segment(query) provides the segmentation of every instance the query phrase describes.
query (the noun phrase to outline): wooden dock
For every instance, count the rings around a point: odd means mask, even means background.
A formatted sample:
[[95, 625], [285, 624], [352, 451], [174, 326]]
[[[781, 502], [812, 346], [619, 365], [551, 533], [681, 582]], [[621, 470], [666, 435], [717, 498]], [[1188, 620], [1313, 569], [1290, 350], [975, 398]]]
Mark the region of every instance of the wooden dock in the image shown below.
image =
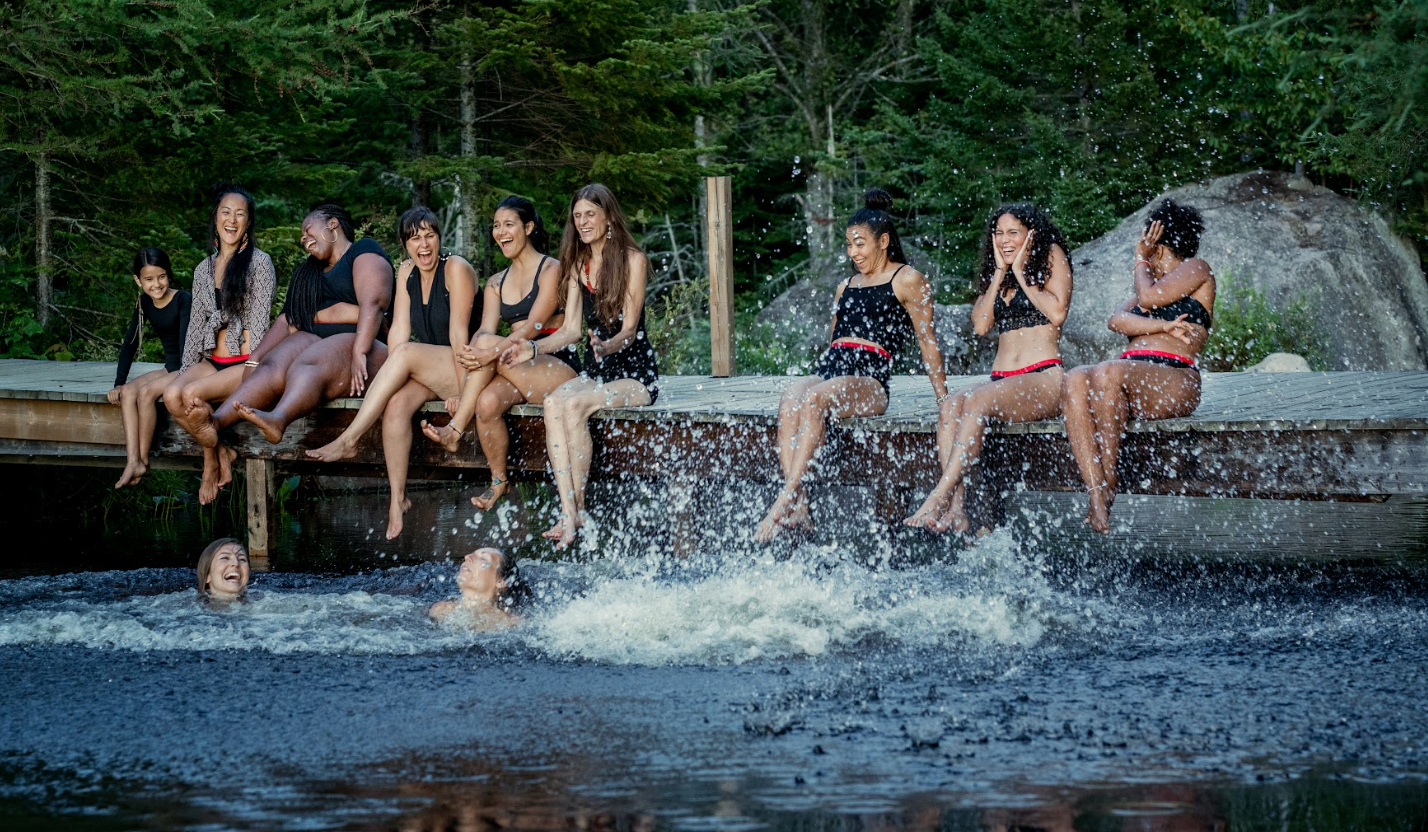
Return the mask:
[[[1131, 424], [1120, 462], [1124, 492], [1294, 499], [1377, 499], [1400, 494], [1428, 494], [1428, 372], [1336, 372], [1287, 374], [1206, 374], [1202, 407], [1190, 418]], [[635, 475], [680, 479], [776, 480], [778, 473], [773, 441], [779, 395], [792, 378], [765, 376], [722, 378], [683, 376], [663, 378], [658, 404], [650, 408], [605, 411], [592, 422], [598, 451], [591, 476]], [[123, 466], [124, 448], [119, 409], [105, 400], [113, 378], [113, 364], [0, 360], [0, 463]], [[815, 473], [815, 482], [880, 486], [898, 510], [936, 480], [936, 405], [925, 377], [895, 377], [889, 413], [879, 418], [845, 420], [835, 429]], [[227, 437], [240, 454], [248, 480], [251, 549], [266, 553], [271, 532], [267, 519], [276, 470], [382, 477], [383, 469], [379, 431], [370, 431], [353, 460], [332, 466], [309, 462], [302, 451], [323, 445], [348, 425], [361, 400], [338, 400], [292, 426], [282, 444], [270, 445], [242, 422]], [[1059, 421], [1002, 426], [989, 442], [982, 471], [1000, 472], [982, 485], [991, 502], [975, 509], [995, 521], [999, 494], [1014, 488], [1057, 492], [1082, 488]], [[512, 410], [512, 470], [540, 476], [546, 467], [540, 407], [520, 406]], [[413, 450], [412, 478], [448, 478], [486, 465], [470, 432], [465, 446], [454, 456], [419, 438]], [[156, 468], [197, 468], [200, 452], [188, 435], [168, 424], [154, 447]], [[952, 389], [984, 381], [985, 376], [950, 379]], [[432, 403], [424, 416], [441, 421], [440, 404]], [[157, 365], [135, 365], [134, 376]]]

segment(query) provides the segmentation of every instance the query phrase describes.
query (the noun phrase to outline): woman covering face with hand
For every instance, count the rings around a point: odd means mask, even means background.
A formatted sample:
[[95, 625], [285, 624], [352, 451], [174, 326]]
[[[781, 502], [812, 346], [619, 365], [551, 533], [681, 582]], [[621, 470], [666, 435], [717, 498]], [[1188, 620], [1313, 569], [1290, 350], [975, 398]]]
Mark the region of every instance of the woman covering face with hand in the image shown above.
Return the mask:
[[1117, 359], [1075, 369], [1066, 374], [1061, 395], [1067, 435], [1090, 500], [1086, 521], [1096, 532], [1110, 532], [1109, 513], [1117, 491], [1119, 449], [1128, 419], [1153, 420], [1188, 416], [1199, 406], [1201, 389], [1198, 357], [1209, 337], [1216, 287], [1209, 265], [1196, 256], [1205, 224], [1198, 210], [1167, 199], [1152, 208], [1137, 246], [1132, 271], [1134, 293], [1110, 319], [1108, 328], [1129, 338], [1128, 347]]
[[972, 317], [976, 335], [985, 336], [995, 327], [1000, 336], [990, 382], [954, 393], [939, 404], [938, 454], [943, 473], [936, 487], [906, 524], [940, 533], [950, 529], [966, 531], [969, 524], [964, 509], [964, 475], [978, 460], [988, 425], [1049, 419], [1059, 416], [1063, 370], [1059, 349], [1060, 328], [1067, 316], [1072, 293], [1072, 268], [1063, 235], [1038, 207], [1026, 204], [1001, 206], [990, 216], [982, 239], [982, 265]]

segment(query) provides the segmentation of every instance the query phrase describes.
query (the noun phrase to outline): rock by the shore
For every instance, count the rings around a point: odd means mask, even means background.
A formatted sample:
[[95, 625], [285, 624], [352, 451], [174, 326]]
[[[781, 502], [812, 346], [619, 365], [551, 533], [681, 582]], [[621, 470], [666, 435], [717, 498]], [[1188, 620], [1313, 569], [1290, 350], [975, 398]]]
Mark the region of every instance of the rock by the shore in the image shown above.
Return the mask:
[[1302, 356], [1290, 353], [1276, 352], [1270, 354], [1259, 362], [1246, 368], [1245, 372], [1277, 373], [1296, 372], [1307, 372], [1311, 370], [1308, 360]]
[[[1310, 311], [1332, 370], [1399, 370], [1428, 368], [1428, 289], [1418, 256], [1391, 232], [1385, 220], [1345, 197], [1287, 173], [1253, 171], [1176, 189], [1150, 202], [1168, 196], [1201, 210], [1207, 223], [1199, 254], [1230, 287], [1254, 286], [1277, 313], [1300, 300]], [[1131, 294], [1131, 264], [1147, 210], [1143, 208], [1106, 235], [1073, 251], [1075, 287], [1071, 312], [1063, 332], [1063, 354], [1071, 364], [1093, 363], [1113, 356], [1126, 341], [1105, 328], [1109, 317]]]

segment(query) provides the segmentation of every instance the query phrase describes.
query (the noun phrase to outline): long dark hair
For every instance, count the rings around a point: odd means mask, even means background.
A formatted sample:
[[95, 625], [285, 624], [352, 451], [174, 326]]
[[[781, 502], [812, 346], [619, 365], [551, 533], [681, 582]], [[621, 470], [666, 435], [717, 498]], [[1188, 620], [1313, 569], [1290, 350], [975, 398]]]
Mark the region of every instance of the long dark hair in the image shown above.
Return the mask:
[[591, 256], [591, 247], [581, 241], [572, 218], [575, 205], [582, 200], [590, 201], [605, 212], [609, 226], [609, 235], [605, 246], [600, 271], [597, 276], [596, 302], [598, 319], [611, 326], [619, 319], [628, 287], [628, 251], [633, 250], [642, 252], [629, 231], [625, 217], [613, 193], [603, 184], [593, 183], [582, 187], [573, 194], [568, 210], [558, 258], [565, 268], [566, 280], [576, 279]]
[[230, 321], [241, 320], [246, 309], [247, 297], [247, 278], [256, 245], [256, 215], [254, 197], [243, 188], [231, 183], [218, 186], [212, 205], [208, 234], [212, 246], [211, 253], [215, 260], [219, 252], [217, 228], [217, 215], [221, 201], [229, 194], [239, 195], [245, 202], [248, 226], [237, 251], [226, 264], [221, 286], [218, 291], [217, 306]]
[[132, 273], [136, 278], [144, 268], [152, 266], [162, 268], [166, 274], [170, 287], [175, 289], [179, 288], [176, 283], [169, 256], [163, 249], [155, 247], [146, 247], [140, 249], [135, 255], [132, 265]]
[[503, 199], [496, 207], [496, 211], [507, 209], [517, 213], [520, 220], [523, 224], [529, 223], [533, 225], [532, 231], [528, 235], [529, 244], [538, 252], [542, 254], [548, 254], [550, 242], [550, 235], [544, 226], [541, 218], [531, 200], [517, 195], [511, 195]]
[[[325, 260], [310, 255], [295, 269], [289, 285], [284, 307], [284, 312], [288, 324], [302, 331], [311, 331], [322, 297]], [[324, 220], [335, 219], [349, 243], [354, 240], [355, 230], [351, 215], [344, 209], [332, 203], [323, 203], [314, 207], [303, 220], [320, 215]]]
[[506, 589], [499, 594], [496, 602], [498, 606], [510, 610], [525, 606], [533, 599], [533, 591], [520, 572], [517, 559], [501, 548], [489, 547], [498, 554], [497, 575], [499, 580], [506, 582]]
[[[1070, 269], [1071, 265], [1068, 246], [1064, 235], [1043, 210], [1031, 203], [1014, 203], [1000, 206], [988, 216], [981, 242], [981, 268], [978, 284], [978, 294], [985, 293], [995, 273], [994, 233], [1000, 216], [1010, 214], [1034, 234], [1025, 267], [1025, 277], [1028, 285], [1043, 287], [1050, 276], [1050, 253], [1053, 246], [1060, 246]], [[1009, 267], [998, 291], [1016, 288], [1017, 282]]]
[[889, 213], [893, 203], [892, 197], [884, 189], [875, 187], [866, 191], [864, 195], [865, 207], [854, 213], [847, 223], [845, 227], [866, 226], [873, 232], [875, 238], [885, 234], [889, 236], [887, 255], [890, 262], [900, 264], [907, 264], [907, 259], [894, 223]]
[[1159, 244], [1166, 246], [1176, 257], [1185, 260], [1196, 256], [1204, 226], [1203, 216], [1198, 209], [1178, 203], [1168, 198], [1158, 203], [1150, 212], [1145, 221], [1145, 231], [1155, 221], [1161, 222], [1163, 229]]

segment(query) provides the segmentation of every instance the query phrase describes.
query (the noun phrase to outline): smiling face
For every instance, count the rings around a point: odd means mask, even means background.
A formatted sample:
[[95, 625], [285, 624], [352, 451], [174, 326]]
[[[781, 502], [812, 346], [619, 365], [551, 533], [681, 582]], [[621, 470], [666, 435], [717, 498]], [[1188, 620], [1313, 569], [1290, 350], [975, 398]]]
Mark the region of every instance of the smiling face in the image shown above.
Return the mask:
[[300, 246], [311, 255], [319, 259], [331, 261], [331, 256], [342, 233], [336, 219], [327, 218], [317, 213], [308, 216], [303, 222], [299, 242]]
[[890, 239], [888, 234], [875, 235], [868, 225], [856, 225], [847, 228], [845, 235], [847, 255], [861, 274], [872, 274], [883, 268], [887, 261], [887, 251]]
[[479, 596], [494, 597], [505, 585], [499, 574], [502, 555], [500, 551], [492, 548], [482, 548], [474, 551], [464, 558], [457, 574], [456, 583], [463, 594], [471, 594]]
[[523, 223], [515, 209], [503, 208], [496, 211], [493, 219], [492, 236], [506, 258], [513, 260], [524, 250], [528, 242], [528, 236], [534, 227], [534, 223]]
[[582, 242], [588, 245], [605, 238], [609, 227], [608, 217], [604, 209], [589, 200], [581, 199], [576, 202], [572, 211], [571, 219], [579, 235]]
[[215, 211], [215, 222], [217, 237], [222, 247], [235, 250], [242, 242], [251, 222], [247, 201], [241, 194], [230, 193], [223, 196]]
[[1015, 257], [1017, 252], [1025, 242], [1027, 233], [1027, 226], [1009, 212], [1000, 216], [993, 231], [993, 246], [1001, 253], [1002, 257], [1007, 263], [1011, 263]]
[[159, 266], [149, 265], [143, 267], [138, 275], [133, 278], [143, 293], [147, 295], [156, 302], [160, 301], [167, 295], [170, 285], [167, 271]]
[[248, 556], [246, 550], [238, 543], [229, 543], [220, 547], [213, 555], [206, 578], [206, 590], [209, 597], [219, 600], [233, 600], [241, 596], [245, 590], [250, 576]]
[[419, 270], [430, 273], [435, 270], [440, 255], [441, 241], [440, 235], [431, 225], [424, 223], [417, 227], [415, 234], [404, 241], [404, 246], [408, 257], [414, 261]]

